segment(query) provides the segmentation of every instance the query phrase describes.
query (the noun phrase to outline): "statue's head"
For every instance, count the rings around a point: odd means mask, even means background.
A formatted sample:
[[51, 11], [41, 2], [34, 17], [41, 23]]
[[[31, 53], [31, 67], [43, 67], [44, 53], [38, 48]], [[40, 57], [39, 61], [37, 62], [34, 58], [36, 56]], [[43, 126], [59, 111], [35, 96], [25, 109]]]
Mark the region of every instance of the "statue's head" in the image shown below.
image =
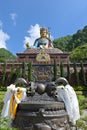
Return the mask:
[[42, 27], [41, 29], [40, 27], [40, 34], [42, 38], [43, 38], [47, 37], [48, 31], [46, 28]]

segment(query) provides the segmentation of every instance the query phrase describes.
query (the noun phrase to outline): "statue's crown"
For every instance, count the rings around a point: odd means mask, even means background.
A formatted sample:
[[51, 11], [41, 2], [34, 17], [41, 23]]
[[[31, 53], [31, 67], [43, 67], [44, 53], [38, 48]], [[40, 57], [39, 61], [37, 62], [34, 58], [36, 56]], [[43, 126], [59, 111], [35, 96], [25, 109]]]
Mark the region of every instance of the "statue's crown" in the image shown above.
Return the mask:
[[40, 28], [40, 32], [41, 32], [45, 30], [47, 32], [48, 32], [47, 28], [43, 27]]

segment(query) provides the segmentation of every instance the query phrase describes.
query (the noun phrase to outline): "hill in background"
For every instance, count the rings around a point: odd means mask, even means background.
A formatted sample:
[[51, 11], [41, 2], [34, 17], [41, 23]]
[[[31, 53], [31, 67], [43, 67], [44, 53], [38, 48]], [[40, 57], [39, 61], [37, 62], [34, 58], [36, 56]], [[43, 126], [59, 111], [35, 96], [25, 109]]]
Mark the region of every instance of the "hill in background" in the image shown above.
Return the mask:
[[56, 39], [53, 41], [54, 45], [54, 47], [56, 47], [60, 49], [64, 52], [70, 52], [70, 59], [73, 63], [73, 61], [80, 62], [80, 60], [86, 62], [87, 62], [87, 26], [86, 26], [81, 30], [79, 30], [74, 34], [70, 36], [70, 35]]
[[53, 41], [54, 45], [54, 47], [56, 47], [62, 50], [63, 51], [71, 52], [72, 51], [79, 46], [85, 44], [87, 44], [87, 26], [85, 26], [82, 30], [78, 30], [75, 34], [71, 35], [70, 35], [56, 39]]
[[12, 59], [16, 59], [17, 57], [10, 52], [10, 51], [3, 48], [0, 48], [0, 62], [1, 62]]

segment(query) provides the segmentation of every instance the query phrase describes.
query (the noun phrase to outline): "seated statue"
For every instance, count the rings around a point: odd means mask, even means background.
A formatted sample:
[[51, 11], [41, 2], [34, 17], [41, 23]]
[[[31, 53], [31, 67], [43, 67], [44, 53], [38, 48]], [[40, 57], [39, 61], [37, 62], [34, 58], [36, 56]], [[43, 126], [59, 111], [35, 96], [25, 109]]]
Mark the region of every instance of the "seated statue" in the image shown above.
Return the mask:
[[48, 49], [49, 48], [53, 48], [53, 44], [51, 40], [49, 40], [51, 39], [47, 37], [48, 33], [48, 30], [45, 28], [41, 28], [40, 31], [40, 38], [36, 39], [33, 46], [35, 48], [43, 48], [41, 49], [45, 48]]

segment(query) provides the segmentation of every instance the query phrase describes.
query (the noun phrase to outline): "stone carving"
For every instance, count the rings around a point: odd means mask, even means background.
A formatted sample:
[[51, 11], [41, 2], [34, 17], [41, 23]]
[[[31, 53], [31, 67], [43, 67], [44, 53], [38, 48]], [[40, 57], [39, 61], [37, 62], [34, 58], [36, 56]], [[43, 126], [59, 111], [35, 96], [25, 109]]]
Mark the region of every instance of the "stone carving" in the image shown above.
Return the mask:
[[48, 82], [52, 81], [53, 77], [53, 69], [52, 71], [53, 66], [43, 65], [44, 64], [36, 66], [34, 68], [33, 77], [34, 81], [39, 82]]

